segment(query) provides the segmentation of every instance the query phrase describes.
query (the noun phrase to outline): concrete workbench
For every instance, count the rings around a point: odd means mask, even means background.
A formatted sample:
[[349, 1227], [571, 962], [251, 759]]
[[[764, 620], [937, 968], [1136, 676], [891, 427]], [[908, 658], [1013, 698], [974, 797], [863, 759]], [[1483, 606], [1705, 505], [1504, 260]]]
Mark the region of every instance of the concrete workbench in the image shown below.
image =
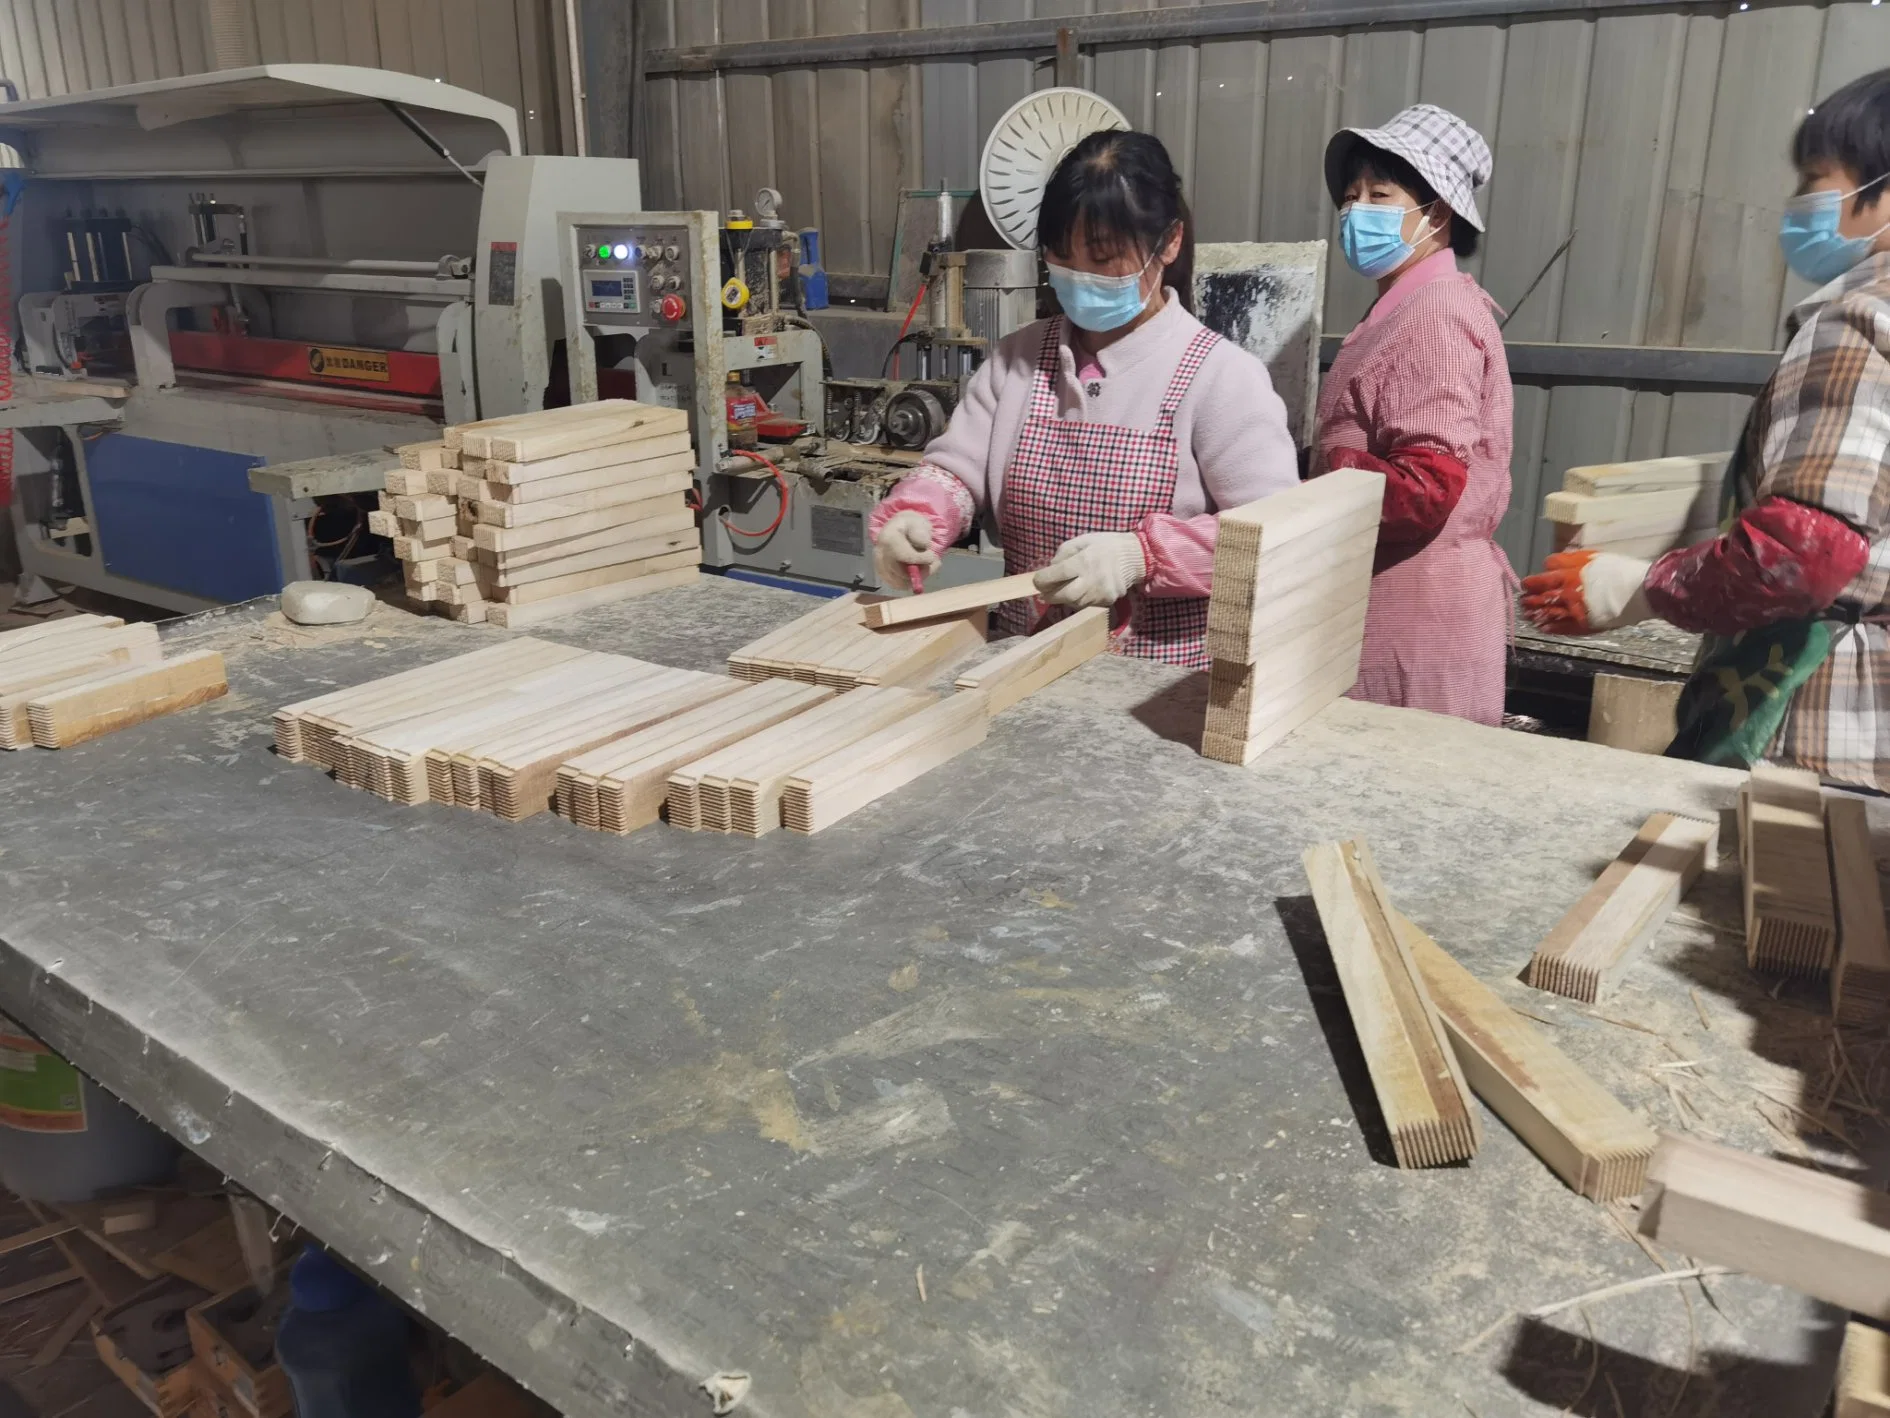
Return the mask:
[[[1113, 658], [1096, 661], [997, 719], [985, 746], [815, 838], [734, 839], [657, 827], [616, 839], [543, 815], [520, 827], [454, 808], [401, 809], [272, 756], [269, 713], [281, 704], [479, 646], [501, 632], [381, 610], [362, 627], [302, 632], [260, 604], [171, 623], [168, 642], [227, 653], [230, 697], [72, 750], [0, 755], [0, 1005], [156, 1121], [571, 1415], [706, 1413], [701, 1381], [719, 1371], [753, 1376], [740, 1414], [824, 1418], [1315, 1415], [1684, 1414], [1813, 1418], [1827, 1389], [1837, 1338], [1830, 1312], [1743, 1276], [1652, 1288], [1542, 1320], [1503, 1318], [1655, 1270], [1609, 1213], [1571, 1194], [1495, 1119], [1467, 1168], [1399, 1172], [1383, 1136], [1299, 860], [1313, 841], [1365, 834], [1397, 903], [1649, 1119], [1761, 1151], [1825, 1151], [1755, 1089], [1790, 1098], [1832, 1043], [1813, 988], [1770, 994], [1742, 965], [1732, 876], [1709, 876], [1614, 998], [1591, 1010], [1516, 983], [1530, 948], [1654, 809], [1712, 814], [1732, 804], [1734, 773], [1342, 701], [1244, 772], [1196, 755], [1203, 677]], [[701, 669], [810, 604], [796, 595], [705, 577], [702, 584], [570, 618], [534, 634]], [[1870, 1078], [1879, 1040], [1848, 1054]]]

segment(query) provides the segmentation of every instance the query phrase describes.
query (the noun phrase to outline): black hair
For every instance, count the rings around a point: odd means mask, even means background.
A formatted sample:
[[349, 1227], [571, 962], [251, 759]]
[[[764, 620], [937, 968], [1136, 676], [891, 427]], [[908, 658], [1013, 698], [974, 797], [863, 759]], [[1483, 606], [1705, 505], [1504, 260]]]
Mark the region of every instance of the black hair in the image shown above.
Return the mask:
[[[1364, 174], [1405, 188], [1421, 206], [1440, 201], [1437, 192], [1410, 162], [1397, 154], [1357, 141], [1347, 155], [1344, 167], [1342, 189], [1347, 189]], [[1448, 246], [1458, 258], [1469, 258], [1476, 253], [1480, 240], [1480, 233], [1444, 203], [1450, 225]]]
[[1181, 180], [1163, 143], [1155, 135], [1134, 131], [1110, 130], [1088, 134], [1061, 159], [1044, 190], [1038, 217], [1039, 248], [1050, 255], [1069, 255], [1079, 222], [1100, 254], [1113, 255], [1124, 248], [1144, 257], [1155, 255], [1179, 225], [1183, 243], [1175, 261], [1167, 266], [1163, 282], [1175, 289], [1184, 307], [1192, 312], [1194, 237], [1191, 213], [1183, 197]]
[[[1825, 98], [1800, 124], [1792, 141], [1791, 159], [1801, 171], [1827, 163], [1848, 169], [1861, 184], [1890, 175], [1890, 69], [1883, 69], [1856, 79]], [[1856, 194], [1852, 210], [1857, 213], [1878, 200], [1890, 183], [1880, 183]]]

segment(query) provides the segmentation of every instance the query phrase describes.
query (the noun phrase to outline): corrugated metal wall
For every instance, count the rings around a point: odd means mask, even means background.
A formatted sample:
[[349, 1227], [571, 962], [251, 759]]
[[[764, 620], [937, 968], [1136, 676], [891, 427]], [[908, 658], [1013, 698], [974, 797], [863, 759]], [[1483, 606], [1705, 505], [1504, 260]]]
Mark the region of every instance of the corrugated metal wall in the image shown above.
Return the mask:
[[321, 62], [384, 68], [432, 77], [496, 98], [516, 108], [528, 152], [563, 152], [570, 127], [562, 0], [0, 0], [0, 71], [19, 87], [22, 97], [43, 97], [263, 62]]
[[[1574, 242], [1507, 327], [1511, 340], [1764, 349], [1776, 346], [1782, 314], [1803, 289], [1786, 276], [1774, 242], [1779, 209], [1794, 184], [1784, 148], [1813, 98], [1890, 61], [1890, 6], [1836, 0], [1780, 6], [1699, 5], [1628, 14], [1551, 17], [1109, 48], [1084, 57], [1085, 82], [1166, 141], [1183, 169], [1203, 240], [1295, 240], [1336, 234], [1320, 171], [1325, 140], [1336, 127], [1380, 121], [1411, 101], [1435, 101], [1463, 114], [1491, 141], [1496, 177], [1481, 198], [1490, 231], [1473, 268], [1499, 304], [1513, 304], [1572, 231]], [[989, 126], [1017, 98], [1052, 81], [1048, 62], [1005, 56], [971, 61], [653, 77], [641, 143], [646, 201], [696, 207], [746, 206], [764, 182], [782, 189], [790, 222], [821, 227], [830, 271], [884, 272], [900, 187], [975, 186], [977, 154]], [[1747, 402], [1733, 395], [1638, 393], [1605, 387], [1517, 388], [1515, 493], [1501, 539], [1518, 565], [1539, 561], [1548, 532], [1537, 516], [1541, 494], [1569, 465], [1730, 446]], [[1151, 8], [1152, 0], [641, 0], [646, 48]], [[1347, 331], [1370, 301], [1369, 285], [1334, 260], [1325, 328]]]

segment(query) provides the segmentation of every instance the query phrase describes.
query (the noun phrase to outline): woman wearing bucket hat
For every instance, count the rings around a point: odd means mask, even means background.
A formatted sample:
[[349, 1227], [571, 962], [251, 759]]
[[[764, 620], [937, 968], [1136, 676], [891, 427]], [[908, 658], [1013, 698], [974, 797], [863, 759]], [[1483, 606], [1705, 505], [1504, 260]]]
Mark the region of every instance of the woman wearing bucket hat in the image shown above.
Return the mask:
[[1384, 473], [1386, 490], [1355, 698], [1446, 713], [1488, 724], [1501, 722], [1514, 575], [1492, 537], [1509, 503], [1512, 412], [1510, 377], [1492, 301], [1455, 262], [1474, 252], [1484, 224], [1472, 195], [1491, 175], [1491, 154], [1482, 137], [1463, 120], [1432, 104], [1405, 108], [1380, 129], [1342, 129], [1328, 144], [1324, 162], [1328, 189], [1341, 214], [1341, 246], [1348, 264], [1378, 284], [1378, 300], [1346, 338], [1321, 389], [1313, 472], [1354, 466]]

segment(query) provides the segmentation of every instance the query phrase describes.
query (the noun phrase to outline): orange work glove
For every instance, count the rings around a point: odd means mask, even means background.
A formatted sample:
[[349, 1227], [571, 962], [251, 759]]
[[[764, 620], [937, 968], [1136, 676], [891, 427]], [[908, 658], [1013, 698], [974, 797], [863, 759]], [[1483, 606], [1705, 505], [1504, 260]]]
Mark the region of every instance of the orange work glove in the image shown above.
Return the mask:
[[1643, 587], [1652, 562], [1586, 548], [1550, 554], [1542, 572], [1523, 579], [1525, 616], [1540, 629], [1563, 635], [1579, 635], [1608, 630], [1654, 618]]

